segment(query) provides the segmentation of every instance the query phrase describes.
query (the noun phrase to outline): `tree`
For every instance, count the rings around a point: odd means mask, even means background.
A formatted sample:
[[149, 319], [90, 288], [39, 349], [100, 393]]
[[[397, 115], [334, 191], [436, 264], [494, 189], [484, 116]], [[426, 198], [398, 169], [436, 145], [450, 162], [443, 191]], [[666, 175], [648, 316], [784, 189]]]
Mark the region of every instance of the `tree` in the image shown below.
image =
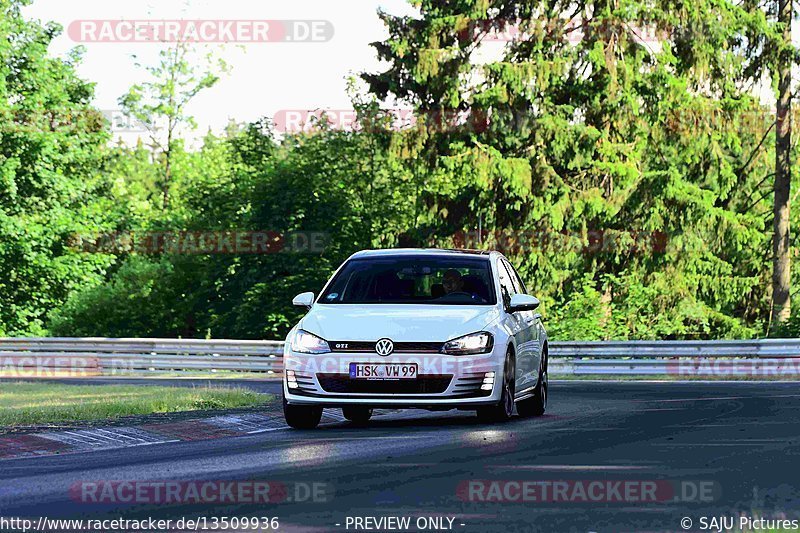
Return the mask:
[[[615, 320], [598, 322], [598, 336], [689, 337], [754, 335], [749, 324], [765, 316], [764, 201], [751, 198], [768, 172], [759, 130], [741, 127], [748, 117], [764, 111], [738, 80], [743, 79], [743, 40], [748, 31], [767, 32], [744, 7], [729, 2], [695, 1], [691, 9], [670, 0], [646, 2], [594, 0], [545, 2], [520, 0], [443, 2], [420, 0], [418, 16], [396, 17], [382, 13], [390, 38], [374, 46], [388, 66], [383, 72], [363, 76], [375, 96], [414, 105], [423, 115], [428, 108], [455, 109], [467, 115], [488, 117], [484, 128], [455, 128], [426, 132], [423, 152], [430, 168], [422, 198], [446, 215], [434, 233], [474, 230], [478, 213], [493, 231], [509, 236], [512, 244], [486, 239], [484, 247], [505, 247], [543, 299], [546, 312], [559, 315], [575, 295], [596, 295], [603, 314]], [[477, 53], [487, 32], [512, 26], [520, 31], [497, 55]], [[601, 250], [586, 252], [592, 233], [605, 237]], [[632, 240], [638, 235], [666, 237], [664, 245]], [[643, 38], [643, 29], [661, 36], [658, 44]]]
[[[777, 128], [751, 87], [768, 73], [777, 73], [784, 29], [755, 1], [695, 0], [690, 8], [676, 0], [556, 0], [448, 1], [414, 0], [418, 15], [400, 18], [382, 13], [390, 37], [375, 46], [387, 69], [363, 75], [370, 92], [352, 95], [359, 119], [352, 132], [333, 129], [323, 117], [309, 132], [275, 138], [267, 120], [226, 131], [225, 137], [207, 136], [200, 150], [183, 150], [178, 138], [171, 147], [172, 209], [153, 214], [142, 199], [157, 185], [156, 165], [143, 148], [113, 150], [107, 166], [113, 177], [136, 176], [112, 186], [112, 198], [136, 205], [119, 224], [192, 231], [237, 230], [278, 233], [323, 232], [329, 235], [322, 253], [214, 254], [130, 255], [104, 284], [75, 295], [53, 315], [53, 331], [63, 334], [117, 334], [199, 337], [280, 338], [301, 314], [289, 302], [298, 291], [317, 290], [341, 261], [360, 248], [398, 246], [472, 246], [501, 249], [518, 266], [530, 289], [540, 296], [553, 339], [742, 338], [762, 334], [771, 314], [770, 253]], [[386, 104], [417, 110], [418, 123], [397, 131]], [[516, 38], [487, 54], [487, 32], [515, 27]], [[796, 335], [798, 314], [778, 330]], [[480, 240], [468, 237], [481, 224], [485, 231]]]
[[775, 171], [774, 187], [773, 238], [772, 313], [778, 322], [784, 322], [790, 317], [791, 311], [790, 291], [791, 287], [790, 252], [790, 219], [791, 155], [791, 72], [793, 64], [794, 50], [792, 43], [792, 0], [779, 0], [777, 9], [780, 38], [778, 49], [778, 61], [774, 71], [779, 81], [777, 89]]
[[[401, 164], [375, 135], [333, 130], [322, 122], [318, 131], [287, 136], [278, 144], [267, 122], [262, 120], [224, 138], [208, 135], [201, 150], [186, 155], [193, 169], [192, 187], [182, 192], [182, 205], [171, 227], [193, 232], [228, 231], [263, 232], [279, 238], [281, 244], [269, 253], [165, 254], [161, 258], [131, 254], [106, 283], [74, 296], [53, 315], [52, 330], [62, 335], [104, 335], [106, 331], [116, 334], [147, 336], [157, 335], [190, 337], [281, 338], [299, 317], [300, 311], [291, 305], [292, 296], [307, 290], [318, 291], [335, 268], [354, 251], [365, 248], [396, 245], [398, 233], [407, 230], [411, 216], [405, 205], [410, 192], [400, 177], [407, 176]], [[311, 235], [322, 236], [322, 249], [304, 248]]]
[[176, 148], [176, 133], [181, 126], [192, 128], [197, 126], [193, 117], [187, 113], [186, 108], [191, 101], [198, 93], [215, 85], [219, 80], [219, 73], [228, 72], [228, 66], [222, 59], [214, 59], [212, 53], [206, 56], [207, 66], [199, 72], [190, 61], [192, 49], [187, 42], [179, 41], [169, 48], [161, 51], [159, 55], [160, 60], [157, 65], [144, 67], [146, 71], [152, 79], [130, 88], [129, 92], [119, 99], [120, 106], [126, 114], [135, 118], [144, 124], [149, 133], [154, 149], [160, 151], [163, 163], [162, 196], [164, 210], [169, 206], [170, 192], [172, 177], [173, 154]]
[[791, 131], [792, 111], [792, 69], [800, 63], [800, 53], [792, 41], [793, 2], [789, 0], [743, 0], [742, 4], [749, 16], [748, 29], [740, 43], [746, 55], [746, 67], [743, 71], [743, 81], [770, 79], [776, 102], [775, 116], [770, 125], [769, 137], [765, 134], [763, 141], [772, 144], [773, 172], [764, 178], [772, 178], [771, 234], [772, 252], [771, 300], [769, 312], [768, 333], [772, 323], [777, 322], [780, 330], [793, 330], [794, 326], [784, 324], [791, 316], [791, 236], [790, 232], [791, 214], [792, 161], [796, 158], [796, 144], [792, 145]]
[[108, 230], [113, 222], [108, 218], [113, 206], [109, 194], [110, 184], [102, 169], [109, 136], [100, 112], [90, 105], [93, 95], [92, 85], [76, 76], [75, 68], [80, 60], [80, 50], [75, 50], [65, 59], [48, 57], [48, 45], [62, 30], [57, 24], [41, 25], [23, 18], [19, 10], [29, 2], [22, 0], [0, 0], [0, 335], [40, 335], [45, 333], [45, 315], [79, 288], [99, 283], [115, 259], [110, 255], [83, 253], [74, 247], [76, 235]]

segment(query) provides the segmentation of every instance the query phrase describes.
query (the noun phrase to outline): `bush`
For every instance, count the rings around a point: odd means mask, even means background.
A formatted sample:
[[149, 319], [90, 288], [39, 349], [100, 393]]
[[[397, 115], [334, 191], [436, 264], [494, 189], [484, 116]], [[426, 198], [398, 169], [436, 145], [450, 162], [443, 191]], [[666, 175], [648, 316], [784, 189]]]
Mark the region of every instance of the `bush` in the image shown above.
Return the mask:
[[74, 294], [65, 304], [50, 314], [50, 330], [54, 336], [177, 337], [186, 330], [185, 318], [176, 310], [185, 305], [185, 300], [179, 292], [174, 266], [167, 260], [154, 260], [137, 256], [130, 256], [112, 278], [104, 283]]

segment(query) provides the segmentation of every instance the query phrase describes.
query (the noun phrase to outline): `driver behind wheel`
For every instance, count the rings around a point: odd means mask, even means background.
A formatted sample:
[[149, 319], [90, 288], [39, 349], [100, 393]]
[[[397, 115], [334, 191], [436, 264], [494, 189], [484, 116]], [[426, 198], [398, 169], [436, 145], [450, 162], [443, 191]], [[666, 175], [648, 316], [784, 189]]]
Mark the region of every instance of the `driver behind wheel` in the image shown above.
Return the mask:
[[450, 269], [445, 272], [442, 284], [446, 294], [460, 293], [464, 293], [464, 282], [461, 273], [454, 269]]

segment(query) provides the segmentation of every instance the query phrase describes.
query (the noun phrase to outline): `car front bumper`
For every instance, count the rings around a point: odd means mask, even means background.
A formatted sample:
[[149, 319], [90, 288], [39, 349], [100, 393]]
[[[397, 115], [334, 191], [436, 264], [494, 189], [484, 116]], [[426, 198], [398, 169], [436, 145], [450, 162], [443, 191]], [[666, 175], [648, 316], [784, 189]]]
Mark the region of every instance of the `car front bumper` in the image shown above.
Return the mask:
[[[472, 408], [496, 403], [500, 400], [504, 358], [504, 351], [496, 346], [492, 352], [480, 355], [456, 356], [434, 353], [395, 353], [385, 357], [372, 353], [330, 353], [318, 355], [303, 354], [287, 350], [284, 356], [284, 377], [283, 381], [284, 397], [289, 404], [330, 406], [365, 405], [377, 407], [447, 409], [456, 408]], [[349, 377], [350, 363], [399, 364], [417, 363], [418, 377], [412, 380], [356, 380]], [[493, 384], [486, 383], [493, 372]], [[491, 386], [491, 390], [484, 390], [483, 385]]]

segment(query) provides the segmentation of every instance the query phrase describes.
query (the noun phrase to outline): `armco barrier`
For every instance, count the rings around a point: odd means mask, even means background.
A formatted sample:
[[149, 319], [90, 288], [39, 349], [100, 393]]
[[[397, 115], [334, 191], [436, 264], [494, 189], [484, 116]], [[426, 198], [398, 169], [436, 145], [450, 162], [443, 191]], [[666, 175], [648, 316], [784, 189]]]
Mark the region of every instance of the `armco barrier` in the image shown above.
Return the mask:
[[94, 375], [101, 376], [146, 376], [164, 373], [207, 373], [240, 372], [274, 374], [282, 372], [282, 360], [283, 342], [272, 341], [215, 340], [121, 338], [0, 338], [0, 377], [86, 377]]
[[691, 357], [800, 357], [800, 339], [760, 339], [758, 340], [672, 341], [564, 341], [551, 343], [551, 355], [559, 357], [588, 357], [609, 358], [625, 357], [638, 358]]
[[[114, 338], [0, 338], [0, 377], [34, 378], [39, 377], [146, 376], [161, 374], [193, 374], [252, 373], [267, 376], [282, 373], [283, 341], [271, 341]], [[659, 375], [667, 374], [686, 375], [794, 375], [800, 365], [800, 339], [767, 339], [739, 341], [630, 341], [554, 342], [550, 344], [550, 372], [560, 374]]]

